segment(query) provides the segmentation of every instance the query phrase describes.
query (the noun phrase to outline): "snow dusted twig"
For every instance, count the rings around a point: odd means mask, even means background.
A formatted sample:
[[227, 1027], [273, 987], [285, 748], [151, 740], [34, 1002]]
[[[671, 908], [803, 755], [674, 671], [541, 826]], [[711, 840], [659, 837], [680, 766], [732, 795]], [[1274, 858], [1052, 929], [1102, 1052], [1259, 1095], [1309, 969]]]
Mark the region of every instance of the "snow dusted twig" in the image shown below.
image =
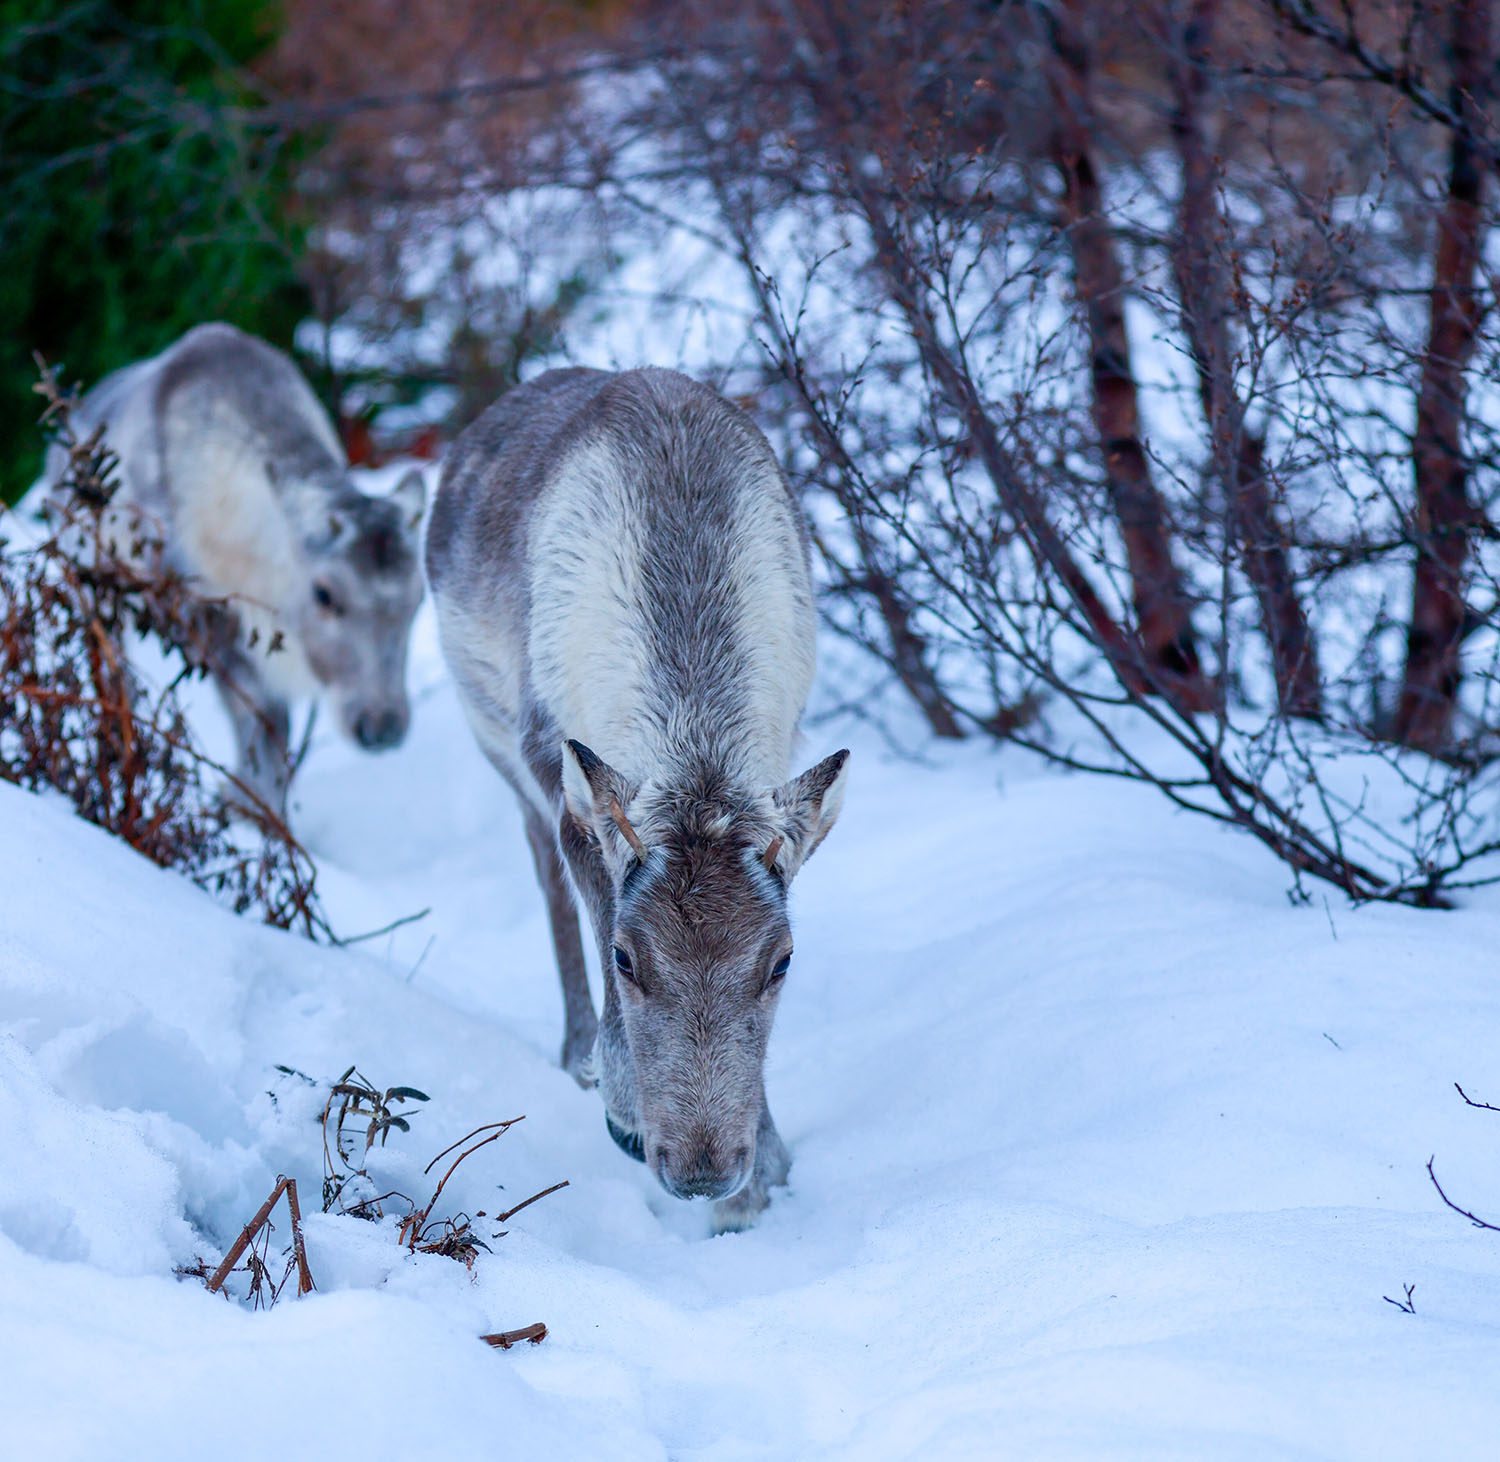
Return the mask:
[[1470, 1220], [1476, 1227], [1500, 1233], [1500, 1225], [1483, 1220], [1470, 1211], [1461, 1207], [1448, 1197], [1435, 1175], [1434, 1168], [1435, 1154], [1426, 1165], [1429, 1176], [1440, 1197], [1446, 1206]]

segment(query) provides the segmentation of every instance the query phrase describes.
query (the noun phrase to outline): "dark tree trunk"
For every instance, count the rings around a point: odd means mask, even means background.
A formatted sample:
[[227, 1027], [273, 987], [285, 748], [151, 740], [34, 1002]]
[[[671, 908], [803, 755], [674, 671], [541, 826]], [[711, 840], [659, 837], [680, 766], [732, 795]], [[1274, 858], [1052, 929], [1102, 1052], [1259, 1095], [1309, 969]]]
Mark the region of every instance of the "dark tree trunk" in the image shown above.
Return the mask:
[[1051, 81], [1058, 112], [1053, 156], [1064, 183], [1064, 212], [1073, 260], [1076, 295], [1084, 308], [1089, 340], [1093, 417], [1110, 490], [1126, 552], [1138, 625], [1147, 661], [1172, 698], [1187, 709], [1208, 709], [1213, 696], [1202, 672], [1191, 621], [1190, 601], [1172, 557], [1166, 507], [1155, 486], [1140, 435], [1138, 393], [1133, 375], [1124, 308], [1124, 279], [1114, 237], [1106, 220], [1099, 177], [1093, 154], [1094, 120], [1089, 98], [1089, 58], [1072, 13], [1053, 15]]
[[1215, 195], [1217, 166], [1205, 139], [1203, 105], [1215, 0], [1194, 0], [1185, 27], [1169, 41], [1174, 102], [1172, 129], [1183, 174], [1172, 260], [1185, 336], [1195, 365], [1202, 408], [1211, 432], [1215, 472], [1224, 492], [1232, 532], [1257, 599], [1273, 665], [1279, 707], [1284, 715], [1317, 719], [1321, 714], [1321, 687], [1314, 637], [1297, 593], [1289, 560], [1288, 535], [1278, 517], [1264, 469], [1262, 437], [1247, 428], [1245, 410], [1234, 381], [1229, 326], [1232, 298], [1230, 282], [1216, 252], [1215, 241], [1226, 232]]
[[1447, 196], [1438, 224], [1428, 343], [1423, 361], [1412, 450], [1415, 492], [1414, 534], [1417, 550], [1404, 682], [1391, 734], [1399, 741], [1436, 754], [1449, 747], [1461, 673], [1460, 654], [1466, 615], [1465, 579], [1470, 537], [1476, 525], [1461, 442], [1467, 400], [1465, 372], [1474, 350], [1481, 309], [1474, 286], [1483, 238], [1482, 198], [1485, 171], [1476, 136], [1485, 103], [1491, 48], [1491, 0], [1455, 0], [1452, 11], [1452, 106], [1468, 126], [1452, 132]]

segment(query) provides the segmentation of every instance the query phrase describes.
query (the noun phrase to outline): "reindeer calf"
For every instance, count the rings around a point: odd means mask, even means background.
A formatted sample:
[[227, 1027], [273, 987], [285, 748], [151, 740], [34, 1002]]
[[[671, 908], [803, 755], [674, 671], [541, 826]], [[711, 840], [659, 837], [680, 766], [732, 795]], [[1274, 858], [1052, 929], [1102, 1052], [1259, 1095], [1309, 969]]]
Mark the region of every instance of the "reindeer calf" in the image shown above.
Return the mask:
[[[444, 651], [480, 747], [517, 793], [548, 908], [567, 1014], [562, 1062], [585, 1086], [598, 1078], [611, 1134], [676, 1196], [714, 1198], [717, 1230], [747, 1227], [786, 1177], [790, 1160], [768, 1110], [762, 1078], [767, 1039], [792, 952], [786, 893], [793, 876], [832, 826], [844, 794], [847, 752], [841, 751], [788, 782], [788, 761], [814, 668], [814, 615], [805, 524], [767, 441], [740, 409], [680, 374], [652, 369], [615, 374], [577, 369], [551, 372], [507, 394], [459, 438], [447, 462], [430, 525], [426, 557]], [[604, 1010], [595, 1019], [572, 889], [588, 909], [604, 970]]]

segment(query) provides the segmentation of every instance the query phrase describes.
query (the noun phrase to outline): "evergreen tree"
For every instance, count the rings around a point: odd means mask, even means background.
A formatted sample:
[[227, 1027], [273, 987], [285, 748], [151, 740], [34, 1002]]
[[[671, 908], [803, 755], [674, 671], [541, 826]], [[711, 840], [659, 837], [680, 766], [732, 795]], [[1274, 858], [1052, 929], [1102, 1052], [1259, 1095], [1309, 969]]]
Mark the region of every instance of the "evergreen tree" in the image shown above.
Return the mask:
[[0, 0], [0, 442], [0, 496], [13, 501], [39, 472], [41, 458], [33, 349], [62, 367], [65, 379], [90, 384], [112, 369], [160, 350], [194, 323], [226, 319], [285, 347], [308, 304], [296, 267], [304, 235], [290, 200], [294, 146], [253, 114], [263, 105], [249, 68], [274, 42], [282, 20], [277, 0], [134, 0], [125, 8], [94, 0]]

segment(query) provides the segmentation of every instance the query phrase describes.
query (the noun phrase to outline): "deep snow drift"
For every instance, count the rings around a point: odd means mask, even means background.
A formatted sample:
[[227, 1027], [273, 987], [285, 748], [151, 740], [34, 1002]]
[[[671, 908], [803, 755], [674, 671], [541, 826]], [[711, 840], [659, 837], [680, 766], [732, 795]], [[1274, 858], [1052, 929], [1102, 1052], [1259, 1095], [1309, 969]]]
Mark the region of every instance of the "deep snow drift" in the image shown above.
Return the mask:
[[[904, 764], [858, 727], [814, 727], [803, 760], [852, 743], [855, 773], [843, 819], [793, 890], [798, 951], [772, 1043], [768, 1090], [794, 1157], [793, 1181], [751, 1233], [707, 1240], [706, 1209], [672, 1201], [607, 1138], [598, 1101], [555, 1067], [562, 1017], [542, 908], [511, 796], [476, 753], [442, 673], [425, 609], [414, 655], [414, 734], [399, 753], [371, 760], [322, 734], [299, 783], [298, 827], [317, 856], [334, 925], [349, 934], [430, 906], [429, 917], [354, 949], [322, 949], [238, 919], [47, 801], [0, 785], [0, 1367], [7, 1455], [66, 1458], [440, 1457], [1490, 1457], [1500, 1436], [1500, 1240], [1441, 1208], [1423, 1169], [1431, 1152], [1450, 1194], [1500, 1215], [1500, 1116], [1465, 1108], [1450, 1083], [1500, 1103], [1500, 895], [1449, 916], [1286, 900], [1284, 872], [1254, 845], [1170, 812], [1146, 789], [1048, 773], [1020, 754], [964, 746]], [[477, 1123], [526, 1113], [527, 1121], [464, 1165], [449, 1186], [452, 1209], [495, 1211], [565, 1176], [572, 1186], [519, 1214], [475, 1268], [401, 1253], [392, 1228], [318, 1215], [320, 1095], [278, 1064], [327, 1082], [353, 1062], [378, 1082], [418, 1085], [433, 1098], [381, 1157], [376, 1172], [422, 1198], [426, 1160]], [[173, 1266], [220, 1254], [283, 1171], [300, 1179], [316, 1294], [257, 1314], [172, 1276]], [[547, 1342], [501, 1354], [475, 1337], [541, 1319]], [[1383, 1302], [1414, 1283], [1415, 1316]]]

